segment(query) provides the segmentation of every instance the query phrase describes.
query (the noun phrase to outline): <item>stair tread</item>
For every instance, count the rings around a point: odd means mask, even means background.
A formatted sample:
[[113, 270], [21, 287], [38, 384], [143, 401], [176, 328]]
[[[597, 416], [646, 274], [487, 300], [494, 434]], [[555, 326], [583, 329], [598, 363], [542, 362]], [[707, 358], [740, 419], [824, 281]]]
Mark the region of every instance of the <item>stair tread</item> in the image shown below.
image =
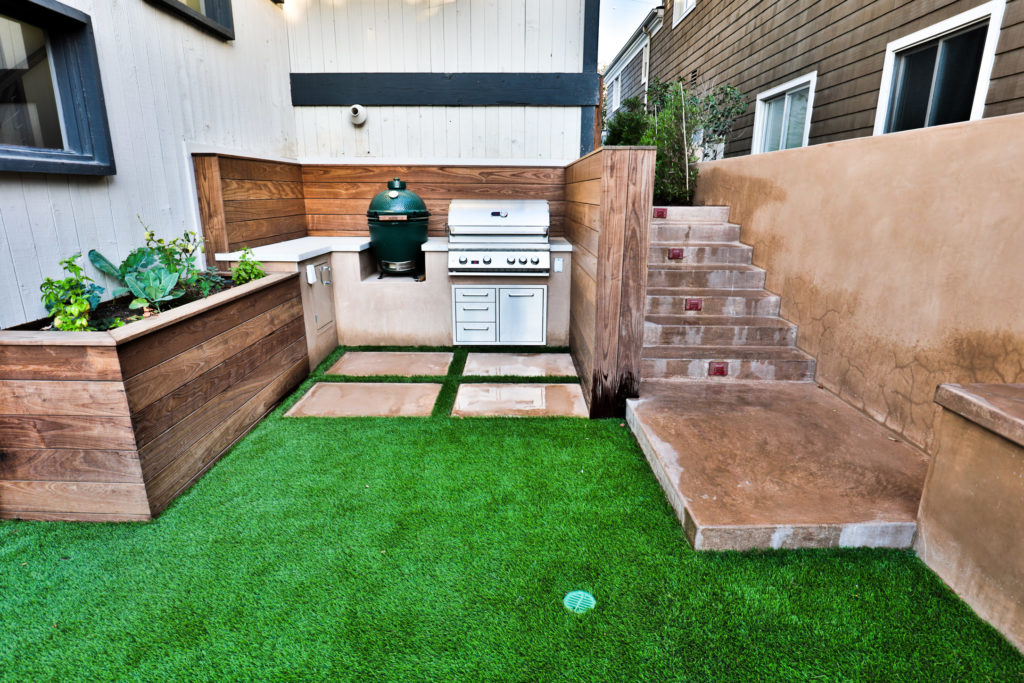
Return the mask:
[[710, 248], [734, 247], [732, 248], [745, 247], [751, 249], [754, 247], [738, 241], [712, 241], [702, 240], [698, 241], [678, 240], [672, 241], [651, 241], [649, 246], [659, 248], [673, 248], [677, 247], [696, 248], [704, 247]]
[[765, 327], [794, 328], [795, 324], [778, 317], [766, 316], [689, 315], [681, 314], [648, 314], [645, 318], [645, 323], [651, 323], [664, 326], [747, 327]]
[[725, 263], [721, 264], [681, 264], [682, 268], [679, 266], [668, 266], [665, 264], [652, 264], [648, 266], [648, 272], [659, 271], [676, 272], [680, 270], [705, 271], [716, 271], [727, 270], [749, 272], [764, 272], [762, 268], [748, 264], [736, 264]]
[[778, 297], [778, 295], [763, 289], [725, 289], [678, 287], [648, 287], [646, 293], [648, 298], [655, 297], [702, 298], [724, 297], [735, 298], [765, 298]]
[[702, 346], [663, 345], [645, 345], [642, 352], [641, 358], [652, 359], [659, 359], [698, 360], [702, 359], [741, 360], [755, 360], [759, 359], [782, 360], [813, 361], [813, 357], [798, 348], [789, 346]]

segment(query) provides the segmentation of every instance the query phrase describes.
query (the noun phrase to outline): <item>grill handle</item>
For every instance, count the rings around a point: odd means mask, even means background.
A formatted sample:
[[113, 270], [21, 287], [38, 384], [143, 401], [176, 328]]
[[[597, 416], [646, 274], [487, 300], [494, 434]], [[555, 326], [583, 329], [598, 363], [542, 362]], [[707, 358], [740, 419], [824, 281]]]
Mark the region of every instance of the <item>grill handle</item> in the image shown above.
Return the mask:
[[485, 311], [489, 310], [489, 306], [476, 306], [462, 305], [463, 310], [471, 311]]
[[468, 331], [490, 331], [490, 326], [481, 327], [477, 327], [463, 326], [463, 330]]
[[489, 296], [489, 293], [481, 293], [463, 292], [461, 296], [468, 297], [485, 297]]
[[531, 298], [535, 296], [535, 293], [521, 293], [509, 292], [507, 295], [510, 297], [527, 297]]

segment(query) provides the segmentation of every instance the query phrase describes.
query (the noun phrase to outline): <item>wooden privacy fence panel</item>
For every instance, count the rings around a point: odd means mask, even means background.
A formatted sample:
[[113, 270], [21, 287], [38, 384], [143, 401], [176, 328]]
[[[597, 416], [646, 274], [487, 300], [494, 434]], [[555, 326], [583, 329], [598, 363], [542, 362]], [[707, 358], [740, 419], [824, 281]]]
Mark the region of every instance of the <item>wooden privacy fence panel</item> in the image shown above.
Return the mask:
[[214, 155], [200, 154], [193, 157], [202, 226], [208, 263], [213, 263], [213, 255], [307, 236], [306, 213], [302, 189], [302, 172], [299, 164]]
[[444, 236], [449, 203], [453, 199], [543, 199], [549, 201], [552, 221], [551, 235], [562, 236], [565, 211], [565, 169], [561, 167], [490, 166], [374, 165], [303, 166], [303, 180], [310, 235], [368, 235], [366, 211], [373, 196], [386, 189], [386, 182], [397, 176], [408, 183], [408, 188], [423, 198], [431, 215], [429, 221], [429, 235]]
[[574, 246], [570, 319], [570, 346], [593, 417], [624, 415], [626, 398], [638, 396], [645, 306], [650, 223], [652, 208], [655, 149], [646, 147], [601, 148], [566, 168], [566, 206], [565, 235]]

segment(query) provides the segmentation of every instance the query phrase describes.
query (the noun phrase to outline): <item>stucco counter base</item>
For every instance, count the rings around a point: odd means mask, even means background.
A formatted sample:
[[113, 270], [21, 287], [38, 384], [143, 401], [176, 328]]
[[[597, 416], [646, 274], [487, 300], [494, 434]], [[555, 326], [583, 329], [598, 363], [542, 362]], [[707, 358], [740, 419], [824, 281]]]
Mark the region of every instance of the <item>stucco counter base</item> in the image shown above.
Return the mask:
[[742, 550], [758, 548], [865, 547], [909, 548], [916, 530], [916, 515], [928, 464], [925, 455], [814, 383], [788, 383], [769, 386], [739, 382], [728, 385], [695, 381], [684, 385], [643, 384], [640, 397], [627, 403], [627, 419], [667, 497], [675, 509], [694, 548], [700, 550]]

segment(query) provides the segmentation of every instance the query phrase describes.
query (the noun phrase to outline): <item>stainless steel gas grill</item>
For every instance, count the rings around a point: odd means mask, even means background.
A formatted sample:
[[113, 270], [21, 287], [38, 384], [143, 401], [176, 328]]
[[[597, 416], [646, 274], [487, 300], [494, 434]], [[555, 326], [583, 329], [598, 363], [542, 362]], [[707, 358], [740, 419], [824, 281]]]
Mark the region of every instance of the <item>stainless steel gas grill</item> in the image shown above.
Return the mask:
[[551, 262], [549, 237], [550, 217], [548, 202], [544, 200], [451, 200], [448, 217], [448, 270], [450, 275], [481, 276], [479, 275], [545, 277], [549, 275]]

